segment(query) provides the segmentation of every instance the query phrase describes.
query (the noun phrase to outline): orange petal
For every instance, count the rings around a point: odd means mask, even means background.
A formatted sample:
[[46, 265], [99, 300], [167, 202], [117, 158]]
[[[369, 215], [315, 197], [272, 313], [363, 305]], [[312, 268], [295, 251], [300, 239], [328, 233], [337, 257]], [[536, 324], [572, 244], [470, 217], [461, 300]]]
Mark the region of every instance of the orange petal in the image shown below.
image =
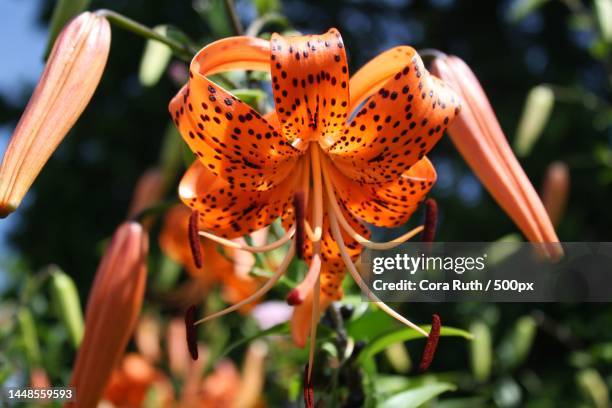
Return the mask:
[[547, 169], [542, 188], [541, 193], [543, 203], [553, 225], [558, 225], [565, 211], [570, 190], [570, 178], [569, 167], [563, 162], [558, 161], [550, 164]]
[[297, 143], [298, 139], [304, 142], [329, 139], [333, 141], [335, 134], [343, 129], [348, 113], [348, 104], [349, 100], [348, 85], [349, 77], [345, 51], [341, 36], [336, 29], [331, 29], [326, 34], [318, 35], [287, 37], [274, 34], [271, 40], [271, 64], [272, 84], [276, 110], [286, 137]]
[[[96, 406], [110, 378], [113, 369], [119, 361], [135, 326], [144, 295], [146, 279], [146, 255], [148, 251], [148, 238], [146, 232], [138, 223], [126, 222], [117, 229], [97, 270], [87, 306], [84, 338], [78, 352], [70, 384], [79, 390], [79, 406]], [[76, 406], [71, 402], [66, 406]]]
[[354, 180], [364, 183], [388, 182], [398, 178], [415, 163], [419, 160], [437, 143], [446, 127], [459, 112], [459, 99], [454, 92], [426, 70], [421, 59], [413, 49], [406, 47], [402, 50], [407, 63], [373, 95], [369, 99], [354, 117], [344, 133], [330, 149], [328, 153], [335, 165], [346, 175]]
[[79, 117], [89, 102], [101, 78], [110, 49], [111, 33], [109, 24], [105, 18], [87, 12], [81, 14], [69, 23], [62, 31], [56, 41], [41, 78], [16, 128], [5, 152], [0, 171], [0, 217], [4, 217], [16, 209], [44, 165]]
[[239, 36], [237, 37], [231, 37], [219, 40], [212, 43], [203, 48], [194, 58], [191, 65], [191, 70], [193, 74], [198, 73], [202, 75], [211, 75], [222, 72], [234, 70], [246, 70], [269, 71], [270, 67], [270, 45], [269, 41], [259, 38], [247, 36]]
[[376, 183], [364, 184], [354, 181], [343, 175], [331, 165], [330, 175], [340, 203], [354, 215], [365, 222], [382, 227], [395, 227], [406, 223], [414, 212], [423, 201], [436, 180], [436, 172], [430, 161], [425, 157], [416, 163], [399, 178], [387, 183]]
[[[294, 311], [290, 323], [291, 334], [294, 344], [298, 347], [303, 348], [306, 344], [309, 335], [312, 322], [312, 317], [313, 295], [311, 292], [300, 305], [294, 307]], [[320, 298], [319, 304], [321, 313], [325, 311], [334, 300], [323, 294]]]
[[229, 183], [221, 177], [216, 176], [197, 160], [185, 174], [179, 185], [179, 194], [184, 203], [200, 212], [200, 226], [204, 229], [224, 237], [233, 238], [243, 236], [267, 226], [280, 216], [290, 204], [297, 185], [300, 179], [299, 171], [294, 173], [279, 184], [267, 191], [244, 191]]
[[406, 46], [398, 46], [382, 53], [371, 60], [352, 76], [349, 83], [350, 91], [350, 108], [355, 109], [368, 97], [376, 92], [389, 80], [404, 68], [408, 59], [414, 54], [414, 50], [410, 47]]
[[497, 202], [518, 226], [531, 242], [546, 243], [544, 249], [551, 258], [559, 258], [563, 253], [554, 229], [543, 205], [525, 173], [512, 151], [486, 96], [476, 77], [465, 63], [456, 57], [436, 58], [433, 64], [433, 72], [444, 80], [460, 94], [464, 101], [464, 108], [460, 116], [449, 128], [449, 133], [453, 142], [461, 154]]
[[184, 139], [201, 162], [215, 174], [248, 190], [267, 190], [285, 178], [294, 164], [299, 152], [287, 143], [283, 136], [255, 110], [206, 78], [206, 76], [216, 72], [235, 68], [252, 69], [269, 69], [269, 49], [268, 42], [247, 37], [236, 37], [225, 40], [218, 41], [202, 49], [194, 58], [190, 67], [190, 81], [170, 102], [169, 109], [175, 123]]

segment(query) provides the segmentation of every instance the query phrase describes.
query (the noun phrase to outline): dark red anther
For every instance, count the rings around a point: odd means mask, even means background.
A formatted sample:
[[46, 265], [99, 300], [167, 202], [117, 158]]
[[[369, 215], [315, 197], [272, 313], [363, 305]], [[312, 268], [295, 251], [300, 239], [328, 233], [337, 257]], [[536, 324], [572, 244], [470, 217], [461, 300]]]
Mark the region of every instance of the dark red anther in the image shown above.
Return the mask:
[[299, 259], [303, 259], [304, 246], [305, 234], [304, 228], [305, 220], [305, 202], [304, 195], [302, 191], [297, 191], [294, 195], [293, 200], [293, 204], [295, 216], [295, 245], [296, 257]]
[[307, 408], [314, 408], [314, 388], [312, 382], [312, 380], [308, 378], [309, 365], [306, 364], [304, 372], [304, 385], [303, 394], [305, 406]]
[[432, 323], [431, 328], [425, 348], [419, 366], [419, 372], [425, 372], [430, 366], [433, 360], [438, 344], [440, 335], [441, 323], [440, 317], [435, 313], [432, 318]]
[[198, 231], [198, 221], [199, 215], [198, 211], [194, 210], [191, 214], [189, 220], [189, 243], [195, 265], [198, 269], [202, 267], [202, 254], [200, 245], [200, 241]]
[[433, 242], [435, 238], [436, 229], [437, 225], [438, 213], [438, 207], [437, 203], [434, 199], [430, 198], [425, 201], [425, 218], [424, 229], [422, 235], [422, 242]]
[[293, 306], [299, 305], [304, 302], [303, 301], [302, 295], [300, 294], [299, 290], [298, 290], [294, 288], [288, 294], [286, 298], [286, 301], [288, 305]]
[[186, 312], [185, 316], [186, 338], [189, 352], [193, 360], [197, 360], [198, 356], [197, 337], [196, 328], [194, 324], [195, 320], [196, 307], [191, 305]]

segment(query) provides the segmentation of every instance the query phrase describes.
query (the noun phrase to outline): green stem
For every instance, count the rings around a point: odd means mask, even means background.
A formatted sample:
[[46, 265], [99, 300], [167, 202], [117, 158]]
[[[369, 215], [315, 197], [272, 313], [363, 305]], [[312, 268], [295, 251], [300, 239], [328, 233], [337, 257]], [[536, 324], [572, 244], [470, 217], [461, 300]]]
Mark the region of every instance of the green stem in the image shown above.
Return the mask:
[[243, 35], [244, 30], [238, 16], [236, 12], [235, 5], [233, 0], [225, 0], [224, 3], [233, 28], [236, 35]]
[[158, 215], [165, 212], [169, 209], [178, 204], [180, 202], [177, 200], [170, 200], [165, 202], [161, 202], [145, 209], [135, 215], [131, 219], [137, 222], [142, 222], [146, 218], [154, 215]]
[[146, 26], [111, 10], [103, 9], [96, 11], [96, 14], [104, 17], [111, 23], [126, 30], [130, 31], [142, 37], [158, 41], [170, 47], [177, 56], [186, 61], [190, 61], [197, 50], [193, 49], [190, 45], [182, 43], [158, 33]]

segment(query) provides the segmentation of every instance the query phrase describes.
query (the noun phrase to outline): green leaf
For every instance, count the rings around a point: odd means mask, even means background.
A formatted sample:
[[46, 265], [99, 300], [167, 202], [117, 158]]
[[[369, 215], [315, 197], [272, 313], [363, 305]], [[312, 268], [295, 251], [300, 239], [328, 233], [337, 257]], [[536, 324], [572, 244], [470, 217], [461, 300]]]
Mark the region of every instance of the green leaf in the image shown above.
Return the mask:
[[259, 16], [261, 16], [267, 13], [279, 11], [281, 7], [280, 0], [255, 0], [254, 3], [256, 9]]
[[27, 307], [21, 307], [18, 313], [17, 318], [20, 330], [22, 340], [30, 366], [39, 366], [41, 359], [41, 354], [35, 322], [31, 312]]
[[492, 362], [492, 347], [491, 334], [488, 326], [484, 322], [476, 321], [470, 327], [470, 331], [473, 336], [473, 340], [470, 344], [472, 372], [477, 381], [482, 382], [486, 381], [490, 377]]
[[235, 349], [241, 346], [249, 343], [257, 339], [271, 335], [289, 334], [289, 323], [281, 323], [270, 328], [266, 330], [261, 331], [252, 336], [244, 337], [237, 341], [229, 345], [220, 353], [218, 357], [219, 359], [227, 355]]
[[603, 40], [607, 43], [612, 43], [612, 0], [594, 0], [594, 7], [595, 15], [597, 19], [599, 29]]
[[509, 336], [505, 337], [503, 342], [499, 345], [498, 355], [503, 367], [507, 369], [512, 369], [517, 367], [527, 358], [535, 337], [537, 326], [533, 317], [529, 316], [523, 316], [517, 320]]
[[447, 391], [453, 391], [457, 388], [453, 384], [447, 383], [434, 383], [425, 385], [399, 393], [383, 401], [379, 406], [381, 408], [415, 407], [423, 404], [443, 393]]
[[[156, 40], [147, 40], [144, 51], [140, 62], [139, 73], [139, 78], [140, 82], [143, 86], [150, 87], [155, 86], [166, 69], [172, 57], [172, 49], [166, 45]], [[155, 26], [153, 30], [159, 34], [164, 36], [168, 36], [168, 27], [165, 25]]]
[[543, 85], [539, 85], [531, 89], [527, 96], [518, 126], [517, 133], [514, 145], [514, 149], [519, 157], [524, 157], [528, 155], [543, 132], [550, 118], [554, 105], [555, 97], [551, 88]]
[[68, 21], [70, 20], [78, 14], [84, 11], [90, 5], [90, 0], [58, 0], [53, 11], [49, 28], [49, 36], [45, 56], [48, 56], [54, 44], [57, 37]]
[[55, 311], [67, 330], [72, 345], [76, 348], [80, 345], [84, 331], [84, 323], [81, 304], [77, 288], [73, 280], [65, 273], [56, 267], [51, 267], [52, 269], [50, 281], [51, 295]]
[[[366, 346], [359, 355], [359, 361], [364, 361], [369, 358], [384, 350], [391, 345], [399, 342], [403, 342], [418, 339], [424, 339], [423, 335], [410, 328], [403, 328], [381, 336], [375, 339]], [[471, 334], [464, 330], [446, 326], [441, 328], [440, 336], [462, 337], [470, 340], [473, 338]], [[429, 332], [431, 325], [424, 325], [420, 327]]]
[[606, 383], [597, 370], [591, 368], [580, 371], [576, 376], [576, 380], [582, 392], [593, 404], [596, 408], [603, 408], [610, 407], [610, 401], [608, 388]]
[[508, 19], [512, 22], [518, 22], [526, 17], [548, 2], [550, 0], [515, 0], [510, 8], [508, 12]]

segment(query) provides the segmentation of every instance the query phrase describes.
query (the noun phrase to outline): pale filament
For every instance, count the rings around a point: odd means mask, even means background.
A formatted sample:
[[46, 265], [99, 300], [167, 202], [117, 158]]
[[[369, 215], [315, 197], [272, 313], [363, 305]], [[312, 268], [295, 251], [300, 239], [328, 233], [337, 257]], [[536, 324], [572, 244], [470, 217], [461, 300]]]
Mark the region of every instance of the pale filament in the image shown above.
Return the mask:
[[349, 272], [362, 291], [380, 308], [389, 315], [405, 325], [410, 327], [423, 335], [423, 336], [428, 337], [428, 333], [418, 326], [405, 318], [391, 308], [386, 304], [378, 299], [371, 291], [363, 280], [357, 269], [352, 261], [345, 245], [335, 213], [331, 207], [332, 198], [328, 196], [328, 211], [332, 235], [333, 236], [340, 251], [343, 260]]
[[320, 273], [318, 273], [314, 288], [312, 308], [311, 323], [310, 338], [308, 366], [307, 378], [307, 382], [310, 383], [312, 375], [312, 371], [314, 362], [314, 356], [316, 343], [317, 331], [318, 324], [320, 317], [319, 303], [320, 289]]
[[199, 235], [231, 249], [242, 250], [254, 253], [267, 252], [279, 248], [291, 240], [295, 232], [295, 227], [293, 227], [287, 231], [287, 233], [280, 238], [278, 240], [268, 244], [260, 246], [252, 246], [221, 237], [206, 231], [199, 231]]
[[295, 245], [291, 245], [283, 260], [271, 277], [254, 293], [245, 299], [220, 311], [216, 312], [201, 319], [193, 324], [197, 325], [205, 322], [230, 313], [241, 308], [243, 306], [256, 300], [267, 293], [277, 282], [285, 272], [292, 260], [295, 252]]
[[327, 194], [331, 207], [328, 211], [333, 211], [337, 216], [338, 221], [344, 230], [355, 240], [368, 249], [383, 250], [392, 249], [409, 240], [424, 230], [424, 226], [421, 225], [392, 240], [384, 242], [374, 242], [358, 233], [348, 222], [344, 216], [338, 204], [332, 184], [329, 176], [329, 172], [327, 168], [328, 164], [326, 160], [322, 160], [323, 170], [324, 176], [323, 178]]
[[323, 219], [323, 204], [322, 177], [321, 172], [322, 170], [319, 149], [318, 145], [312, 145], [310, 149], [311, 157], [312, 175], [314, 200], [313, 213], [313, 220], [314, 224], [312, 242], [316, 242], [320, 241], [322, 235]]

